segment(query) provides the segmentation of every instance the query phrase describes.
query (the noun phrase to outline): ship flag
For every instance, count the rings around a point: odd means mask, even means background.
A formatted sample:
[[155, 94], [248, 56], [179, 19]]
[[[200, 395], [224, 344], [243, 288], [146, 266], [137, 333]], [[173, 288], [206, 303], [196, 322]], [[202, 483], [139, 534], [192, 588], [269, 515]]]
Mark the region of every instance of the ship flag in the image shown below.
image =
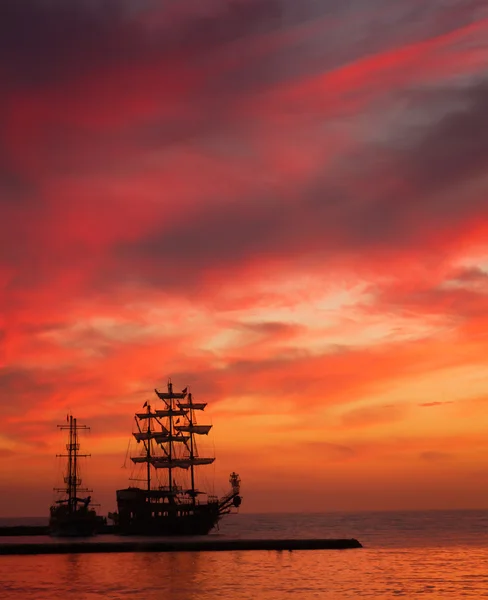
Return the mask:
[[143, 404], [143, 408], [147, 406], [147, 401]]
[[185, 387], [182, 391], [182, 393], [187, 393], [187, 389], [189, 388]]

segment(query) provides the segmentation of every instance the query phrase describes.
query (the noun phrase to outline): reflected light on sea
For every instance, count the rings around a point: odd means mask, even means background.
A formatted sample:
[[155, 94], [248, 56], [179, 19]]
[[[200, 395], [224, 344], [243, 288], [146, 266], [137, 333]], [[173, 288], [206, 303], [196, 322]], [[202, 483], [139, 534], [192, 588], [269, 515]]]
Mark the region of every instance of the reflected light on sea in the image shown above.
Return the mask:
[[253, 598], [275, 600], [292, 596], [303, 600], [369, 597], [382, 600], [400, 596], [417, 597], [426, 594], [432, 600], [450, 598], [477, 598], [488, 595], [488, 548], [452, 547], [445, 550], [439, 548], [381, 549], [370, 549], [339, 551], [274, 551], [88, 554], [76, 555], [0, 556], [1, 599], [52, 600], [69, 596], [78, 600], [123, 599], [213, 600], [218, 597], [239, 600]]

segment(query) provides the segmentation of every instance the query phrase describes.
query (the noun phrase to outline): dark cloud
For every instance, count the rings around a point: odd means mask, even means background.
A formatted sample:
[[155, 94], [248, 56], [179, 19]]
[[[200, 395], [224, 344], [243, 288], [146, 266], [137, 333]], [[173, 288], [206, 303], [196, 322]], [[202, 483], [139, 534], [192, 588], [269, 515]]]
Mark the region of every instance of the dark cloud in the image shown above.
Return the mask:
[[32, 393], [36, 395], [37, 399], [44, 394], [52, 392], [55, 386], [56, 378], [47, 376], [35, 368], [31, 369], [16, 367], [5, 367], [0, 369], [0, 387], [6, 395], [13, 394], [17, 399], [20, 396]]
[[423, 407], [432, 407], [444, 405], [448, 404], [452, 404], [455, 402], [453, 401], [431, 401], [433, 402], [428, 402], [419, 404], [418, 406]]
[[[134, 265], [134, 272], [139, 272], [141, 276], [153, 277], [151, 273], [143, 273], [146, 268], [152, 269], [153, 265], [158, 264], [162, 279], [166, 279], [168, 287], [172, 285], [171, 279], [167, 279], [168, 274], [178, 277], [178, 273], [198, 272], [213, 265], [227, 265], [242, 262], [253, 256], [280, 252], [281, 246], [280, 241], [283, 234], [292, 225], [288, 222], [286, 206], [280, 211], [280, 203], [274, 200], [258, 202], [245, 200], [241, 203], [233, 203], [223, 206], [208, 208], [202, 205], [190, 215], [186, 215], [179, 223], [174, 223], [170, 228], [155, 232], [144, 239], [132, 243], [120, 245], [118, 249], [118, 257], [123, 264]], [[181, 282], [175, 279], [174, 283], [179, 286]]]
[[[253, 0], [221, 4], [220, 10], [206, 11], [188, 11], [176, 25], [172, 19], [164, 20], [164, 3], [152, 3], [161, 12], [157, 28], [152, 34], [130, 0], [109, 0], [66, 2], [62, 0], [3, 0], [0, 9], [0, 67], [10, 81], [22, 85], [40, 85], [74, 77], [109, 66], [122, 65], [126, 68], [132, 63], [172, 57], [176, 51], [194, 55], [260, 29], [269, 29], [269, 22], [280, 16], [281, 7], [277, 0]], [[146, 6], [142, 4], [139, 12], [144, 13]]]
[[[488, 87], [483, 84], [455, 94], [464, 96], [465, 109], [451, 111], [416, 137], [416, 143], [400, 149], [363, 148], [365, 152], [383, 152], [385, 160], [366, 156], [354, 179], [344, 181], [344, 173], [327, 175], [306, 183], [302, 190], [295, 193], [301, 199], [291, 200], [273, 189], [254, 198], [242, 198], [237, 202], [200, 207], [177, 222], [157, 228], [145, 238], [118, 246], [116, 258], [141, 278], [171, 287], [181, 285], [180, 278], [188, 283], [188, 274], [197, 277], [208, 268], [235, 266], [258, 258], [281, 260], [312, 252], [323, 257], [361, 249], [367, 251], [408, 248], [411, 244], [431, 238], [433, 223], [437, 232], [461, 227], [475, 216], [488, 216], [488, 204], [483, 194], [464, 190], [471, 179], [484, 176], [488, 166], [488, 137], [484, 134], [488, 126], [485, 108], [488, 98]], [[390, 173], [400, 173], [394, 185], [375, 189], [374, 181], [388, 180]], [[353, 160], [351, 175], [356, 167]]]
[[7, 448], [0, 448], [0, 459], [5, 458], [9, 458], [15, 455], [17, 453], [12, 450]]
[[[484, 81], [466, 90], [458, 91], [452, 90], [451, 94], [458, 98], [462, 106], [447, 113], [436, 123], [427, 128], [417, 147], [412, 147], [405, 162], [407, 167], [406, 176], [416, 190], [441, 192], [460, 185], [475, 176], [486, 176], [488, 169], [488, 115], [486, 109], [488, 102], [488, 83]], [[451, 218], [462, 217], [465, 213], [466, 198], [461, 194], [448, 194], [441, 198], [431, 199], [425, 208], [427, 213], [434, 209], [439, 218], [444, 213]], [[488, 204], [484, 195], [468, 199], [473, 208], [488, 209]], [[421, 199], [411, 198], [412, 203], [420, 203]]]
[[399, 405], [384, 405], [380, 406], [370, 406], [351, 410], [342, 416], [342, 422], [345, 427], [349, 428], [374, 426], [380, 424], [395, 422], [403, 419], [406, 412], [405, 406]]
[[29, 204], [32, 206], [32, 202], [36, 188], [22, 172], [20, 168], [16, 168], [9, 164], [9, 160], [7, 156], [7, 152], [3, 152], [0, 145], [0, 212], [6, 210], [20, 203], [24, 205]]
[[458, 271], [439, 284], [433, 287], [425, 287], [418, 285], [414, 288], [409, 287], [405, 288], [398, 282], [377, 291], [378, 307], [412, 311], [419, 314], [443, 315], [447, 318], [462, 320], [469, 320], [485, 316], [488, 292], [488, 279], [482, 271], [468, 270], [466, 271]]
[[475, 267], [459, 269], [452, 273], [449, 281], [454, 281], [463, 284], [480, 284], [484, 285], [488, 284], [488, 273], [479, 268]]
[[[60, 406], [66, 406], [66, 398], [63, 394], [67, 396], [72, 388], [76, 388], [76, 390], [96, 388], [98, 381], [85, 372], [77, 371], [72, 367], [64, 367], [45, 369], [34, 365], [30, 367], [8, 367], [0, 368], [0, 388], [5, 399], [2, 403], [3, 409], [6, 415], [18, 415], [20, 410], [27, 410], [32, 406], [42, 407], [47, 402], [56, 403]], [[15, 398], [15, 403], [9, 403], [7, 398]], [[4, 423], [2, 427], [8, 427], [8, 423]]]
[[[458, 229], [475, 216], [488, 216], [488, 204], [483, 193], [469, 188], [469, 183], [485, 177], [488, 169], [488, 118], [485, 110], [488, 100], [488, 85], [483, 81], [465, 89], [441, 89], [426, 93], [430, 102], [437, 101], [442, 116], [417, 131], [411, 129], [405, 132], [405, 139], [399, 143], [397, 139], [389, 145], [375, 144], [364, 148], [365, 155], [358, 165], [356, 160], [351, 161], [350, 174], [359, 184], [357, 189], [342, 182], [332, 187], [330, 179], [324, 178], [315, 183], [316, 188], [302, 207], [327, 231], [327, 227], [337, 227], [342, 234], [339, 242], [350, 247], [402, 247], [432, 236], [432, 227], [438, 232], [454, 227]], [[418, 91], [416, 102], [421, 106], [426, 99], [424, 94]], [[392, 173], [396, 174], [394, 182], [385, 186], [381, 182], [389, 180]], [[456, 108], [446, 108], [446, 97]], [[379, 181], [375, 191], [373, 180]]]
[[429, 462], [442, 462], [451, 461], [456, 456], [453, 454], [443, 452], [433, 451], [426, 451], [419, 454], [421, 460]]
[[[266, 400], [276, 410], [277, 394], [295, 407], [303, 405], [303, 398], [307, 396], [311, 411], [316, 406], [336, 406], [347, 402], [349, 397], [362, 397], [389, 390], [397, 378], [418, 376], [430, 370], [431, 362], [413, 352], [418, 345], [413, 344], [407, 350], [386, 346], [380, 352], [354, 348], [330, 348], [318, 356], [310, 354], [306, 348], [279, 350], [270, 353], [265, 358], [253, 357], [251, 353], [242, 352], [243, 358], [233, 360], [229, 357], [222, 366], [216, 367], [206, 363], [204, 368], [183, 370], [168, 373], [174, 382], [180, 382], [182, 388], [188, 384], [194, 386], [197, 393], [203, 397], [210, 397], [220, 402], [237, 395]], [[346, 411], [342, 418], [341, 428], [366, 427], [403, 420], [410, 408], [405, 404], [384, 404], [377, 406], [370, 406]]]
[[104, 65], [131, 61], [138, 58], [145, 48], [143, 32], [135, 23], [129, 24], [128, 0], [80, 0], [76, 2], [64, 2], [60, 0], [3, 0], [0, 7], [0, 67], [11, 82], [20, 85], [44, 85], [95, 71]]
[[294, 324], [282, 322], [274, 322], [270, 321], [268, 322], [263, 322], [247, 323], [240, 327], [244, 329], [273, 338], [274, 337], [278, 338], [283, 337], [292, 336], [304, 328]]
[[[132, 439], [132, 429], [134, 422], [134, 413], [142, 407], [142, 401], [139, 403], [135, 402], [129, 403], [124, 403], [123, 408], [127, 410], [124, 414], [120, 415], [113, 410], [109, 413], [102, 412], [94, 415], [92, 407], [87, 410], [84, 406], [79, 406], [73, 409], [72, 415], [77, 418], [78, 425], [85, 425], [89, 428], [83, 436], [82, 442], [84, 449], [89, 451], [90, 445], [90, 438], [100, 439], [110, 435], [117, 434], [126, 435], [128, 441]], [[59, 418], [44, 423], [32, 422], [21, 423], [16, 434], [17, 439], [30, 430], [36, 431], [37, 435], [51, 437], [57, 432], [57, 425], [65, 425], [65, 411], [60, 409], [59, 413]], [[138, 447], [135, 441], [134, 442], [134, 447]]]
[[312, 460], [319, 462], [324, 460], [327, 461], [341, 461], [350, 459], [356, 457], [358, 454], [357, 450], [349, 446], [326, 442], [309, 442], [302, 445], [302, 449], [306, 449]]

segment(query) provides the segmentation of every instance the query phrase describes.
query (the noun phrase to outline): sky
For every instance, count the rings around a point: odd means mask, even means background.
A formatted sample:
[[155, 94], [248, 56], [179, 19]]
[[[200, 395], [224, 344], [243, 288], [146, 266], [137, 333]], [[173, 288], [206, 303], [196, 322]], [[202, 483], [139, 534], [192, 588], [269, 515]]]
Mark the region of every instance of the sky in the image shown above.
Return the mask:
[[90, 455], [82, 473], [104, 513], [115, 508], [115, 490], [130, 483], [126, 458], [135, 411], [171, 378], [176, 388], [190, 387], [195, 401], [209, 402], [201, 421], [215, 425], [206, 443], [218, 460], [206, 471], [216, 493], [226, 493], [231, 470], [242, 477], [243, 512], [461, 508], [486, 508], [488, 487], [488, 10], [485, 0], [220, 0], [128, 1], [1, 0], [0, 13], [0, 516], [46, 515], [59, 479], [64, 436], [57, 428], [69, 412], [92, 429], [80, 441]]

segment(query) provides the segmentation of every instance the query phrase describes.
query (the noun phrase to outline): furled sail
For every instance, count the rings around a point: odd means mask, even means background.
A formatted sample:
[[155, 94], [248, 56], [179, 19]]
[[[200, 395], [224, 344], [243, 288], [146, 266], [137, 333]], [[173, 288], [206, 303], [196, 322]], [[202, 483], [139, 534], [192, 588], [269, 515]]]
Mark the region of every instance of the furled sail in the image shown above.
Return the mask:
[[182, 392], [173, 392], [172, 390], [168, 392], [160, 392], [156, 389], [155, 388], [155, 392], [159, 398], [163, 400], [178, 399], [184, 399], [187, 395], [186, 391]]
[[187, 469], [191, 466], [188, 459], [180, 459], [176, 458], [170, 459], [166, 457], [160, 457], [162, 458], [154, 459], [153, 466], [158, 469], [161, 468], [180, 468]]
[[165, 434], [160, 434], [159, 439], [157, 439], [158, 444], [159, 443], [176, 442], [185, 442], [185, 443], [190, 439], [190, 435], [172, 435], [170, 436], [169, 432]]
[[151, 464], [154, 460], [154, 457], [151, 457], [141, 456], [139, 457], [131, 457], [132, 462], [136, 464], [141, 463], [145, 463], [150, 462]]
[[203, 458], [197, 457], [192, 459], [192, 464], [196, 466], [199, 465], [205, 465], [212, 464], [215, 460], [215, 458]]
[[185, 409], [186, 410], [190, 409], [199, 410], [204, 410], [204, 409], [207, 405], [207, 403], [191, 403], [185, 402], [183, 403], [179, 402], [178, 405], [181, 409]]
[[155, 413], [157, 417], [162, 418], [173, 416], [174, 417], [181, 417], [186, 415], [188, 411], [181, 409], [164, 409], [162, 410], [156, 410]]
[[190, 425], [175, 425], [175, 429], [179, 431], [191, 433], [201, 435], [207, 435], [212, 427], [212, 425], [199, 425], [194, 424]]
[[158, 443], [165, 440], [163, 438], [169, 436], [169, 433], [166, 429], [165, 431], [149, 432], [147, 431], [143, 432], [139, 432], [133, 433], [134, 438], [139, 442], [148, 440], [153, 439]]
[[191, 466], [198, 466], [212, 464], [215, 459], [213, 458], [201, 458], [199, 457], [191, 459], [189, 458], [176, 458], [170, 459], [166, 457], [161, 457], [163, 458], [154, 459], [153, 466], [156, 468], [180, 468], [187, 469]]
[[139, 419], [144, 419], [157, 418], [157, 414], [155, 413], [149, 412], [145, 412], [143, 413], [136, 413], [135, 416]]

